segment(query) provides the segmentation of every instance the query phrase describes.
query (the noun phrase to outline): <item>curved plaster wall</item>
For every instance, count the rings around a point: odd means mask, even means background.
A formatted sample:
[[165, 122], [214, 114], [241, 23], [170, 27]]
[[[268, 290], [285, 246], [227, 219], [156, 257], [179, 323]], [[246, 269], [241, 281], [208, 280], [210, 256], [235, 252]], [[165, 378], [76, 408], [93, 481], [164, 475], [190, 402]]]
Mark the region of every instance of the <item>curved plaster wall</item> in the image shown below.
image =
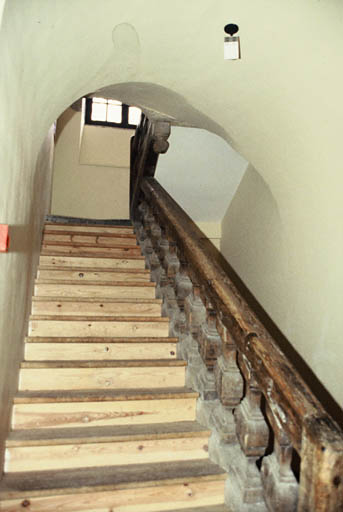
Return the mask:
[[[343, 205], [341, 198], [342, 181], [341, 142], [343, 71], [342, 63], [343, 45], [343, 3], [339, 0], [321, 2], [314, 0], [248, 0], [243, 3], [239, 0], [193, 0], [168, 3], [152, 0], [148, 4], [140, 1], [82, 0], [52, 2], [44, 0], [8, 0], [5, 5], [0, 36], [0, 54], [3, 70], [0, 87], [1, 116], [0, 123], [0, 139], [6, 150], [1, 153], [0, 164], [3, 174], [0, 202], [1, 219], [8, 219], [18, 204], [18, 191], [22, 192], [20, 208], [32, 208], [30, 188], [20, 180], [24, 172], [29, 181], [40, 146], [53, 120], [74, 101], [86, 93], [118, 83], [124, 94], [127, 83], [138, 104], [144, 104], [159, 116], [174, 118], [174, 123], [195, 126], [220, 134], [254, 166], [264, 192], [259, 195], [259, 212], [264, 210], [271, 197], [279, 214], [272, 226], [280, 231], [281, 242], [277, 248], [267, 243], [268, 259], [264, 257], [263, 246], [271, 227], [260, 215], [257, 220], [251, 212], [255, 179], [245, 182], [238, 192], [240, 200], [230, 218], [240, 223], [239, 211], [245, 212], [244, 224], [252, 234], [257, 221], [259, 236], [236, 241], [241, 231], [223, 223], [223, 250], [229, 261], [238, 242], [245, 256], [244, 263], [234, 256], [243, 281], [248, 276], [254, 294], [262, 298], [262, 304], [340, 404], [343, 398], [341, 385], [343, 351], [341, 342], [342, 320], [342, 256], [343, 240], [341, 224]], [[223, 61], [223, 27], [230, 20], [241, 26], [242, 61]], [[263, 292], [263, 280], [252, 282], [250, 276], [268, 274], [271, 259], [274, 275], [279, 276], [277, 308], [274, 295]], [[112, 35], [115, 27], [124, 24], [127, 28]], [[28, 227], [29, 215], [18, 221]], [[5, 287], [3, 303], [10, 291]]]

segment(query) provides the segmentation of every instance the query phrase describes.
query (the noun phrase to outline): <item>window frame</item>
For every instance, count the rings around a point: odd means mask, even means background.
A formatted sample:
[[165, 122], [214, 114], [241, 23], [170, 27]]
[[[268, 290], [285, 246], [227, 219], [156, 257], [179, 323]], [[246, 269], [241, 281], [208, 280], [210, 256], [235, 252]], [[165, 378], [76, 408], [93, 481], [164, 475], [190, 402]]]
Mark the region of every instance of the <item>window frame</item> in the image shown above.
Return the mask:
[[[137, 126], [133, 124], [129, 124], [128, 120], [129, 116], [129, 111], [130, 105], [122, 103], [122, 119], [121, 123], [110, 122], [106, 121], [101, 121], [97, 120], [97, 121], [91, 119], [93, 99], [91, 96], [90, 98], [86, 97], [85, 114], [85, 124], [90, 125], [102, 126], [136, 130]], [[107, 100], [107, 105], [109, 99], [103, 98]]]

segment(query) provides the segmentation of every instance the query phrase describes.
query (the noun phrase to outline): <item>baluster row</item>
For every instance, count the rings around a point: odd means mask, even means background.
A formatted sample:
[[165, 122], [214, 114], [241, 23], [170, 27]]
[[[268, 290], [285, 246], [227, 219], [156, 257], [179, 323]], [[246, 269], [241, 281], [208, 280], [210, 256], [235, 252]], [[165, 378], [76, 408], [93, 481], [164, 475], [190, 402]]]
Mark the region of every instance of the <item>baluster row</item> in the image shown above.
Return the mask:
[[144, 200], [138, 207], [139, 214], [135, 226], [137, 237], [157, 287], [157, 296], [163, 299], [162, 313], [170, 318], [170, 335], [179, 337], [178, 356], [187, 361], [186, 384], [199, 392], [198, 409], [198, 420], [212, 429], [209, 447], [211, 458], [227, 470], [229, 475], [226, 486], [226, 500], [232, 512], [295, 512], [297, 508], [298, 484], [291, 466], [293, 450], [291, 443], [277, 416], [277, 409], [270, 398], [263, 396], [254, 372], [248, 360], [237, 348], [232, 321], [217, 310], [207, 292], [206, 283], [199, 282], [183, 253], [178, 247], [168, 227], [159, 224], [157, 215]]

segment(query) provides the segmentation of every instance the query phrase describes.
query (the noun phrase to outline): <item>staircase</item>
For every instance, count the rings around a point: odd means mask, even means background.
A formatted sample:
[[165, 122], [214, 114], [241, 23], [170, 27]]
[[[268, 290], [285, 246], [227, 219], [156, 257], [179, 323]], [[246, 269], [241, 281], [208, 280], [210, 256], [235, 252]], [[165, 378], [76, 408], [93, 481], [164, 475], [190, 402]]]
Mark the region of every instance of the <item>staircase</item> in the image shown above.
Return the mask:
[[34, 292], [28, 335], [25, 341], [25, 357], [20, 369], [19, 388], [13, 404], [12, 429], [7, 439], [4, 476], [0, 484], [0, 510], [8, 512], [27, 510], [35, 512], [63, 511], [120, 512], [186, 511], [191, 512], [224, 512], [224, 488], [226, 472], [208, 460], [208, 439], [210, 432], [195, 421], [197, 393], [185, 387], [185, 361], [176, 358], [177, 338], [169, 337], [169, 319], [161, 316], [161, 300], [155, 298], [155, 289], [131, 226], [111, 226], [46, 223], [42, 249]]

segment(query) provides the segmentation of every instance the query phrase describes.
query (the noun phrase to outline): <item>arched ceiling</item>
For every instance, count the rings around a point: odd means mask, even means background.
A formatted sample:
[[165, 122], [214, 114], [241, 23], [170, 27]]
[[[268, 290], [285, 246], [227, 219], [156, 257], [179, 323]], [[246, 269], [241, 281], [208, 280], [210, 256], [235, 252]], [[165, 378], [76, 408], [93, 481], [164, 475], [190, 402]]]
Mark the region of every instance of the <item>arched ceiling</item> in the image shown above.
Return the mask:
[[[265, 306], [300, 352], [336, 394], [342, 396], [342, 390], [338, 390], [335, 375], [340, 369], [336, 354], [341, 353], [341, 292], [337, 283], [343, 283], [343, 238], [340, 220], [343, 214], [342, 190], [343, 182], [342, 164], [343, 8], [342, 0], [245, 0], [194, 0], [169, 2], [132, 0], [58, 0], [6, 0], [0, 35], [0, 56], [3, 69], [0, 94], [2, 119], [0, 138], [6, 146], [1, 163], [2, 169], [12, 169], [6, 182], [20, 182], [20, 172], [31, 164], [50, 125], [62, 111], [83, 95], [116, 84], [114, 91], [156, 114], [170, 116], [175, 122], [208, 129], [222, 136], [253, 165], [269, 188], [280, 213], [282, 243], [275, 250], [275, 272], [283, 275], [277, 289], [265, 295]], [[241, 61], [223, 61], [223, 27], [228, 21], [240, 25], [242, 57]], [[259, 236], [260, 251], [246, 245], [242, 234], [244, 250], [250, 254], [249, 263], [259, 274], [268, 273], [268, 264], [263, 255], [263, 236]], [[253, 183], [247, 183], [245, 188], [251, 192], [240, 202], [251, 214], [248, 221], [254, 226]], [[13, 198], [4, 185], [0, 203], [8, 207]], [[9, 150], [12, 146], [20, 156], [14, 161]], [[266, 234], [277, 227], [265, 225]], [[285, 271], [277, 266], [282, 260]], [[278, 296], [278, 306], [272, 296]]]

